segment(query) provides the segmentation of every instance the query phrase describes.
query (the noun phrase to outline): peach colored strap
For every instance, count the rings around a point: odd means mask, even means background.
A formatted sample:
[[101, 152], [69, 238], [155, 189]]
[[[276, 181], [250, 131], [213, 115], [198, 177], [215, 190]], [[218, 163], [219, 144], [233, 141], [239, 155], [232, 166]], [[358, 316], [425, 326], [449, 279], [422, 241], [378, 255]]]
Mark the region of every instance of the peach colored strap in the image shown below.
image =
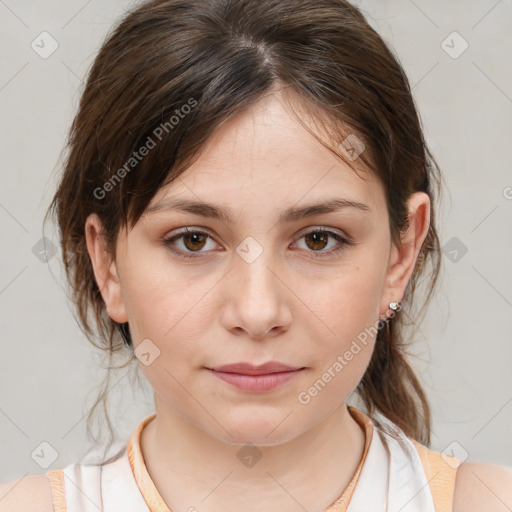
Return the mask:
[[62, 469], [53, 470], [46, 473], [50, 486], [52, 498], [53, 510], [55, 512], [67, 512], [66, 498], [65, 494], [65, 490], [64, 475]]
[[411, 439], [417, 449], [424, 468], [431, 492], [436, 512], [452, 512], [456, 475], [457, 470], [461, 463], [459, 459], [430, 449], [416, 441]]
[[139, 490], [143, 498], [151, 512], [171, 512], [158, 491], [147, 469], [141, 449], [140, 445], [142, 431], [146, 425], [156, 417], [156, 414], [151, 414], [142, 420], [133, 432], [129, 439], [127, 447], [128, 461], [136, 483]]
[[362, 457], [352, 478], [340, 497], [339, 497], [323, 512], [346, 512], [351, 499], [359, 480], [361, 472], [367, 456], [373, 435], [373, 423], [371, 419], [368, 415], [352, 406], [348, 406], [349, 412], [362, 428], [365, 434], [365, 442]]

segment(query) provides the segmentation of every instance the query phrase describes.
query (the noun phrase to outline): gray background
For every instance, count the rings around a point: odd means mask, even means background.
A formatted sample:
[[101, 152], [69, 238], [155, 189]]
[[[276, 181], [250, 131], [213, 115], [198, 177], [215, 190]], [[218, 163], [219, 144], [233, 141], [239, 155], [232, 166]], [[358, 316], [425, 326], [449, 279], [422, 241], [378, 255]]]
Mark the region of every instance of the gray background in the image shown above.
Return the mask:
[[[433, 417], [432, 448], [475, 462], [489, 462], [512, 467], [512, 175], [511, 170], [512, 69], [510, 65], [512, 5], [511, 0], [433, 1], [420, 0], [356, 1], [378, 31], [396, 51], [410, 79], [429, 144], [444, 173], [447, 188], [442, 209], [437, 212], [444, 252], [441, 289], [419, 329], [414, 349], [420, 358], [415, 362], [431, 402]], [[63, 289], [64, 281], [59, 252], [43, 263], [37, 255], [42, 235], [42, 218], [55, 189], [61, 151], [80, 96], [83, 78], [113, 21], [133, 2], [105, 0], [39, 1], [0, 0], [1, 65], [0, 69], [1, 145], [0, 231], [1, 243], [0, 297], [1, 332], [0, 381], [0, 480], [4, 481], [62, 467], [81, 458], [90, 447], [85, 434], [85, 417], [102, 373], [99, 358], [75, 323]], [[132, 391], [126, 368], [111, 381], [112, 413], [121, 439], [126, 438], [143, 417], [152, 412], [152, 397], [148, 383]], [[44, 469], [30, 455], [46, 441], [57, 451], [57, 460]], [[46, 59], [31, 48], [45, 37], [45, 49], [51, 48], [49, 36], [39, 36], [46, 30], [58, 44], [58, 49]], [[57, 236], [50, 223], [44, 234], [57, 245]]]

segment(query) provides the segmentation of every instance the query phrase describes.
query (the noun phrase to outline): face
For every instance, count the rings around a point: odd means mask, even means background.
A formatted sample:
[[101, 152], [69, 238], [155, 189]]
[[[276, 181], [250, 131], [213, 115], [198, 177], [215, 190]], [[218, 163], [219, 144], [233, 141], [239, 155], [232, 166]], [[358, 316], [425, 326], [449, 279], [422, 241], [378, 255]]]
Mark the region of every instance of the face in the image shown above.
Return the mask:
[[[160, 189], [133, 230], [119, 234], [117, 262], [108, 261], [94, 235], [102, 228], [94, 215], [88, 219], [87, 236], [89, 251], [109, 314], [116, 322], [128, 322], [141, 369], [154, 389], [158, 402], [197, 428], [229, 443], [271, 445], [286, 442], [324, 421], [343, 404], [362, 378], [372, 353], [378, 321], [388, 310], [389, 302], [401, 299], [428, 225], [428, 196], [418, 192], [411, 202], [412, 233], [400, 251], [391, 243], [384, 189], [372, 173], [357, 174], [306, 131], [292, 115], [283, 98], [276, 93], [223, 125], [209, 142], [199, 159], [170, 185]], [[212, 368], [245, 361], [255, 366], [271, 361], [302, 369], [288, 374], [288, 380], [271, 389], [243, 389], [222, 379]], [[213, 209], [172, 209], [171, 201], [208, 203], [227, 214], [226, 218], [204, 215]], [[304, 206], [334, 201], [359, 203], [305, 216]]]

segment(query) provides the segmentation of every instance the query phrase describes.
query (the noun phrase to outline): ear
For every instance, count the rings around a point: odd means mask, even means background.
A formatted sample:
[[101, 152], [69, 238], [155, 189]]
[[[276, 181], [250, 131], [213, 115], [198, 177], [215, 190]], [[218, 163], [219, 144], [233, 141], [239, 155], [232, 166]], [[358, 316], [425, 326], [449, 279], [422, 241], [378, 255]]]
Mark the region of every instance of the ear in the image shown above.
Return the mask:
[[123, 323], [128, 321], [116, 264], [111, 255], [107, 250], [103, 234], [103, 226], [97, 214], [92, 214], [86, 219], [85, 230], [87, 249], [91, 260], [96, 281], [102, 296], [105, 302], [107, 311], [110, 317], [115, 321], [119, 323]]
[[428, 233], [430, 224], [430, 198], [425, 192], [414, 192], [410, 197], [407, 204], [408, 208], [409, 227], [405, 233], [401, 236], [401, 244], [398, 245], [392, 244], [388, 272], [386, 278], [382, 297], [381, 308], [381, 316], [385, 318], [389, 309], [389, 303], [401, 301], [407, 285], [414, 270], [417, 259], [422, 245]]

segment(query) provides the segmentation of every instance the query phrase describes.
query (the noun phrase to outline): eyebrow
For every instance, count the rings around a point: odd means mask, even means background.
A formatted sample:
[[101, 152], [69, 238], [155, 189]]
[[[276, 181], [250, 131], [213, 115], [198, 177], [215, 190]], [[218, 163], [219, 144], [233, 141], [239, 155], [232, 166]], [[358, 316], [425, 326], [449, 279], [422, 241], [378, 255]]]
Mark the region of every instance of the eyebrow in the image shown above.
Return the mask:
[[[180, 211], [220, 220], [226, 223], [235, 223], [234, 216], [231, 209], [203, 202], [172, 198], [166, 198], [147, 208], [145, 214], [149, 214], [164, 211]], [[316, 215], [329, 213], [348, 208], [370, 213], [371, 211], [368, 205], [363, 203], [346, 199], [336, 198], [317, 203], [313, 203], [298, 207], [292, 207], [285, 210], [279, 215], [279, 222], [284, 223], [294, 222], [309, 217]]]

